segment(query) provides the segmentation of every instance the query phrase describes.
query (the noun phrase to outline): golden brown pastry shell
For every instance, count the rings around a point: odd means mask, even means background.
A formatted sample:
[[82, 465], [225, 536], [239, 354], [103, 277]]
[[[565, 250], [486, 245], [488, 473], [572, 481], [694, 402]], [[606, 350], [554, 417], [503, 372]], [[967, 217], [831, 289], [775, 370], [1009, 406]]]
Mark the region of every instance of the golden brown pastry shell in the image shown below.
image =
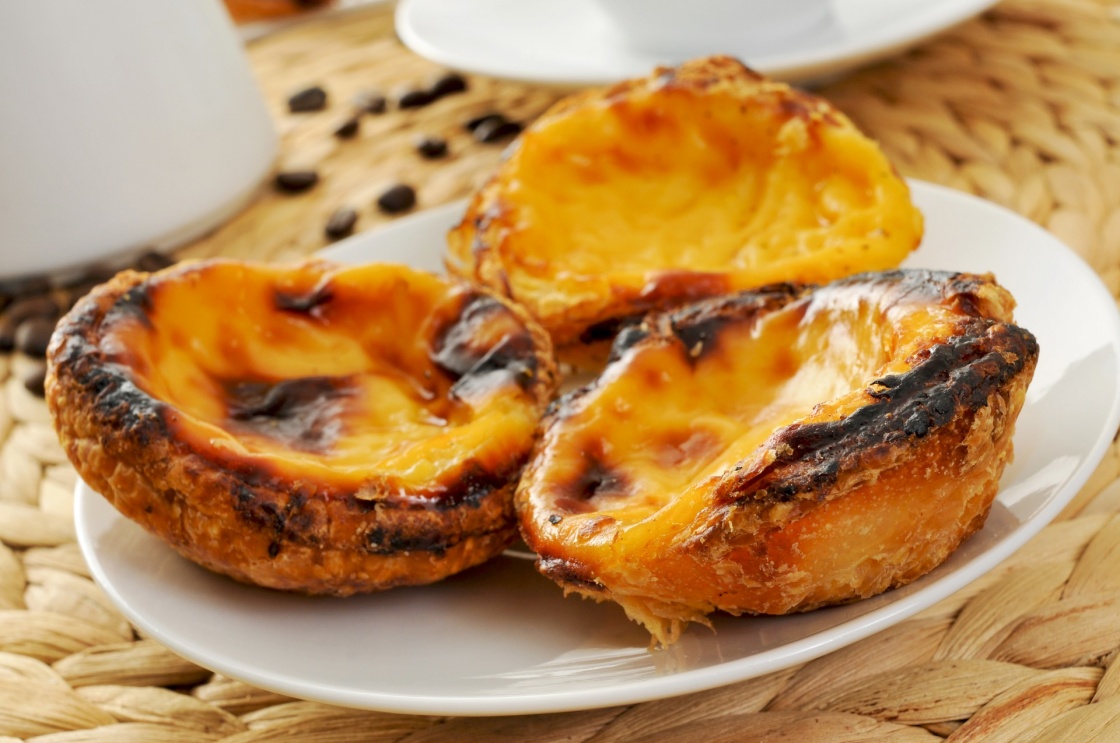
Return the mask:
[[[50, 347], [46, 396], [61, 442], [81, 477], [120, 511], [195, 562], [236, 579], [273, 588], [340, 595], [435, 581], [495, 556], [517, 537], [511, 495], [532, 443], [535, 421], [552, 395], [557, 377], [548, 337], [517, 307], [465, 285], [396, 266], [345, 268], [321, 262], [282, 267], [211, 261], [174, 267], [157, 274], [124, 272], [86, 297], [60, 322]], [[410, 450], [373, 452], [363, 464], [361, 405], [378, 408], [360, 383], [377, 374], [408, 378], [424, 403], [459, 417], [463, 427], [433, 425], [431, 447], [443, 453], [409, 461]], [[427, 409], [403, 403], [391, 415], [424, 417]], [[396, 311], [400, 321], [376, 330], [379, 314]], [[406, 430], [416, 429], [421, 453], [426, 429], [408, 419]], [[301, 376], [293, 369], [317, 368], [318, 376]], [[398, 387], [380, 386], [386, 396]]]
[[525, 130], [488, 181], [473, 198], [461, 223], [449, 234], [448, 270], [513, 298], [541, 322], [565, 357], [578, 358], [584, 345], [609, 341], [618, 328], [648, 311], [781, 281], [822, 283], [857, 272], [894, 268], [920, 241], [923, 223], [906, 186], [878, 146], [826, 100], [758, 75], [730, 57], [708, 57], [599, 90], [586, 91], [562, 100]]
[[935, 567], [984, 522], [1012, 452], [1012, 434], [1039, 352], [1033, 335], [1011, 323], [1012, 297], [988, 276], [908, 270], [857, 276], [819, 288], [785, 285], [709, 300], [648, 318], [616, 339], [611, 362], [595, 382], [564, 397], [551, 409], [516, 496], [523, 537], [539, 555], [538, 567], [568, 592], [618, 603], [662, 643], [674, 642], [684, 624], [720, 610], [734, 614], [785, 614], [867, 597], [914, 580]]

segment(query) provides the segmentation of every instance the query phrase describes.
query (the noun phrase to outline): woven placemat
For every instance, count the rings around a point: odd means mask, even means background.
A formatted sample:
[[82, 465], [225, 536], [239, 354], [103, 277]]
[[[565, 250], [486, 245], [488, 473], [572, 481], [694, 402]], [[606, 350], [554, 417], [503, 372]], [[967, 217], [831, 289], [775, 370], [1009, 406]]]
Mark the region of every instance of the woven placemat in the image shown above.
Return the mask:
[[[648, 704], [564, 714], [501, 718], [434, 718], [358, 711], [285, 698], [208, 672], [138, 635], [93, 582], [73, 540], [72, 495], [75, 478], [54, 436], [44, 406], [21, 382], [36, 362], [17, 354], [0, 356], [0, 664], [0, 741], [351, 741], [750, 741], [1120, 741], [1120, 667], [1111, 665], [1120, 644], [1120, 518], [1120, 454], [1114, 444], [1089, 482], [1057, 520], [997, 570], [941, 603], [880, 634], [800, 667], [711, 691]], [[1011, 0], [888, 63], [871, 67], [820, 89], [884, 146], [902, 173], [969, 191], [1010, 207], [1049, 229], [1083, 256], [1116, 296], [1120, 285], [1120, 5], [1090, 0]], [[359, 231], [389, 220], [372, 205], [386, 185], [400, 181], [417, 187], [419, 209], [463, 196], [475, 188], [501, 153], [501, 143], [479, 143], [461, 126], [468, 118], [496, 110], [517, 121], [529, 122], [562, 92], [471, 77], [469, 90], [417, 109], [396, 110], [398, 87], [423, 85], [439, 68], [405, 50], [392, 36], [391, 10], [381, 7], [326, 17], [253, 43], [249, 52], [283, 136], [281, 168], [316, 169], [321, 180], [304, 194], [284, 194], [266, 186], [250, 209], [180, 255], [224, 255], [282, 261], [325, 246], [324, 225], [336, 208], [353, 207]], [[361, 117], [360, 131], [348, 139], [333, 133], [351, 113], [353, 95], [378, 89], [389, 97], [387, 113]], [[290, 115], [285, 102], [290, 92], [315, 83], [330, 94], [327, 111]], [[420, 134], [439, 135], [449, 143], [450, 156], [431, 161], [417, 156], [414, 139]]]

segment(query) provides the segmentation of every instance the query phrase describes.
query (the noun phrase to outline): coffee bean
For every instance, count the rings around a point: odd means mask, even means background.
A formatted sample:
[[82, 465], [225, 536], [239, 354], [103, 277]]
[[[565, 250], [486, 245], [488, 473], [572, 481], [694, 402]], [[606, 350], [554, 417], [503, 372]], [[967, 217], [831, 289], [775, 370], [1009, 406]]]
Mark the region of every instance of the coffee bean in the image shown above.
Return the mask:
[[361, 111], [371, 114], [380, 114], [385, 112], [387, 107], [387, 101], [384, 95], [376, 91], [366, 91], [356, 95], [353, 100], [356, 107]]
[[48, 346], [56, 325], [56, 320], [39, 317], [32, 317], [19, 324], [14, 335], [14, 349], [30, 356], [41, 358], [45, 357]]
[[318, 182], [319, 178], [318, 173], [312, 170], [303, 170], [299, 171], [283, 171], [276, 174], [275, 183], [280, 190], [291, 193], [297, 193], [305, 191], [312, 187]]
[[506, 121], [505, 116], [499, 113], [493, 112], [489, 112], [471, 118], [464, 123], [464, 128], [468, 131], [473, 133], [478, 127], [487, 122], [492, 121]]
[[337, 209], [329, 218], [324, 229], [326, 237], [333, 240], [345, 237], [352, 233], [358, 217], [356, 210], [348, 206], [344, 206]]
[[411, 209], [416, 204], [416, 195], [414, 190], [411, 186], [404, 184], [397, 184], [387, 189], [377, 200], [378, 208], [383, 212], [389, 214], [397, 214]]
[[9, 352], [15, 349], [15, 335], [16, 325], [0, 318], [0, 352]]
[[421, 89], [408, 89], [399, 93], [397, 97], [397, 102], [398, 108], [403, 109], [417, 108], [425, 106], [431, 103], [435, 99], [429, 91]]
[[3, 313], [3, 319], [9, 319], [17, 324], [29, 318], [38, 317], [48, 318], [54, 320], [61, 315], [59, 306], [49, 295], [40, 295], [20, 298], [13, 302]]
[[467, 81], [462, 75], [453, 72], [449, 72], [435, 79], [429, 88], [429, 92], [432, 94], [433, 98], [440, 98], [444, 96], [467, 91]]
[[438, 137], [430, 136], [422, 136], [416, 142], [416, 148], [420, 155], [426, 159], [437, 159], [446, 156], [448, 151], [448, 146], [446, 140]]
[[50, 291], [52, 285], [48, 277], [41, 275], [38, 275], [7, 281], [0, 284], [0, 294], [6, 295], [13, 299], [35, 295], [44, 294]]
[[17, 328], [26, 321], [33, 318], [42, 318], [52, 322], [56, 322], [61, 313], [60, 307], [50, 296], [44, 294], [35, 296], [25, 297], [16, 300], [0, 314], [0, 351], [10, 351], [15, 348]]
[[348, 139], [352, 138], [359, 132], [360, 126], [360, 115], [354, 115], [344, 121], [336, 127], [333, 133], [335, 137], [342, 139]]
[[87, 268], [78, 276], [72, 280], [62, 285], [62, 289], [66, 290], [79, 284], [102, 283], [106, 282], [113, 278], [118, 272], [116, 268], [106, 265], [96, 265]]
[[519, 123], [507, 120], [503, 117], [489, 119], [481, 123], [473, 129], [472, 134], [477, 141], [484, 143], [496, 143], [516, 136], [523, 130]]
[[47, 367], [45, 363], [38, 363], [29, 366], [21, 376], [21, 382], [26, 390], [38, 397], [45, 397], [45, 382], [47, 371]]
[[312, 86], [297, 92], [291, 95], [288, 100], [288, 107], [290, 112], [295, 113], [318, 111], [324, 109], [327, 103], [327, 93], [321, 86]]
[[148, 272], [153, 272], [161, 270], [175, 264], [175, 260], [168, 255], [154, 251], [146, 251], [135, 260], [133, 265], [138, 270]]

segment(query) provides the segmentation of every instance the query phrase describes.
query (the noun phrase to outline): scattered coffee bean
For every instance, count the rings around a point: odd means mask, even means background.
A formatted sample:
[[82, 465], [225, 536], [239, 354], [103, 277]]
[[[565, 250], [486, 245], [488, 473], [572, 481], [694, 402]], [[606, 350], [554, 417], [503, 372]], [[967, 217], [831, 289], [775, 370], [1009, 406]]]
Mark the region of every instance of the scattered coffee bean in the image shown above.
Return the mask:
[[[39, 276], [0, 284], [0, 352], [18, 351], [32, 359], [43, 358], [60, 315], [94, 287], [112, 278], [122, 266], [95, 265], [85, 268], [80, 275], [57, 285], [47, 276]], [[45, 364], [34, 362], [19, 376], [27, 391], [40, 397], [44, 396]], [[154, 251], [149, 251], [132, 260], [129, 267], [145, 271], [155, 271], [173, 264], [174, 260], [168, 256]]]
[[366, 91], [356, 95], [353, 101], [355, 106], [361, 111], [371, 114], [380, 114], [385, 112], [387, 107], [387, 101], [384, 95], [376, 91]]
[[3, 319], [9, 319], [16, 324], [33, 317], [42, 317], [52, 319], [57, 319], [61, 313], [58, 305], [51, 296], [43, 294], [19, 298], [9, 306], [3, 314]]
[[49, 292], [52, 284], [47, 276], [37, 275], [3, 282], [0, 286], [0, 294], [8, 296], [12, 301], [24, 297], [42, 294]]
[[493, 120], [500, 121], [506, 121], [504, 115], [496, 112], [489, 112], [471, 118], [464, 123], [464, 128], [468, 131], [473, 133], [478, 127], [485, 123]]
[[[62, 289], [66, 290], [79, 284], [94, 284], [107, 282], [115, 276], [120, 269], [107, 265], [95, 265], [86, 268], [81, 274], [70, 281], [61, 285]], [[143, 255], [136, 260], [143, 260]]]
[[438, 137], [430, 136], [422, 136], [416, 142], [416, 148], [420, 155], [426, 159], [437, 159], [446, 156], [448, 151], [448, 146], [446, 140]]
[[352, 233], [358, 217], [356, 210], [347, 206], [343, 206], [336, 210], [329, 218], [324, 229], [326, 237], [333, 240], [345, 237]]
[[295, 113], [319, 111], [325, 108], [327, 101], [327, 93], [321, 86], [312, 86], [297, 92], [290, 96], [288, 100], [288, 107], [290, 112]]
[[40, 317], [32, 317], [19, 324], [14, 335], [14, 346], [16, 350], [33, 357], [40, 358], [45, 357], [50, 340], [56, 325], [56, 320]]
[[379, 209], [383, 212], [389, 214], [397, 214], [411, 209], [416, 204], [416, 195], [414, 190], [411, 186], [404, 184], [398, 184], [389, 188], [378, 197], [377, 204]]
[[319, 178], [318, 173], [312, 170], [303, 170], [299, 171], [283, 171], [276, 174], [275, 181], [276, 186], [281, 190], [291, 193], [297, 193], [305, 191], [312, 187], [318, 182]]
[[49, 295], [41, 294], [21, 298], [16, 300], [0, 314], [0, 351], [10, 351], [15, 348], [17, 329], [26, 321], [33, 318], [42, 318], [54, 323], [61, 314], [60, 306]]
[[407, 89], [398, 94], [397, 99], [398, 108], [403, 109], [417, 108], [425, 106], [429, 104], [434, 100], [434, 96], [427, 90], [419, 89]]
[[435, 79], [429, 88], [429, 92], [432, 94], [433, 98], [440, 98], [444, 96], [467, 91], [467, 81], [462, 75], [453, 72], [449, 72]]
[[517, 136], [522, 131], [522, 127], [519, 123], [508, 120], [503, 117], [497, 117], [483, 122], [473, 129], [472, 134], [477, 141], [484, 143], [496, 143]]
[[165, 254], [154, 251], [147, 251], [136, 259], [134, 265], [137, 270], [149, 272], [154, 272], [171, 266], [175, 264], [175, 260]]
[[360, 115], [354, 115], [344, 121], [336, 127], [333, 133], [335, 137], [342, 139], [348, 139], [352, 138], [359, 132], [360, 126]]
[[29, 366], [24, 372], [21, 377], [21, 382], [26, 390], [39, 397], [45, 397], [45, 380], [47, 371], [47, 367], [45, 363], [38, 363]]

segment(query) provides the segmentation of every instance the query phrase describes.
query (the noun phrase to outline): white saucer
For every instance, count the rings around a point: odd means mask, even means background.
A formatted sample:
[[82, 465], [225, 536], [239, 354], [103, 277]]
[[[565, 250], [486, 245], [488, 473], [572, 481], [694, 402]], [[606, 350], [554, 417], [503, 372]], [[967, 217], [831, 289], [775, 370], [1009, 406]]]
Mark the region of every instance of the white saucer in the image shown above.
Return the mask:
[[[1083, 485], [1108, 448], [1120, 420], [1120, 316], [1109, 292], [1084, 261], [1041, 228], [1006, 210], [965, 194], [913, 181], [914, 199], [928, 221], [925, 239], [906, 266], [993, 272], [1018, 300], [1017, 320], [1037, 336], [1042, 353], [1015, 434], [1016, 457], [1005, 473], [988, 522], [935, 571], [908, 586], [856, 603], [793, 616], [746, 618], [714, 616], [714, 632], [695, 625], [670, 650], [648, 652], [648, 634], [627, 619], [618, 606], [569, 598], [522, 556], [510, 553], [438, 584], [340, 600], [292, 595], [238, 584], [190, 564], [83, 484], [78, 485], [75, 511], [78, 541], [96, 580], [136, 627], [182, 656], [235, 679], [284, 694], [354, 707], [428, 715], [494, 715], [542, 713], [626, 704], [689, 693], [750, 678], [801, 663], [887, 628], [944, 598], [995, 567], [1056, 516]], [[439, 271], [447, 230], [461, 219], [464, 201], [402, 218], [385, 227], [351, 237], [323, 252], [323, 257], [344, 262], [397, 262]]]
[[[674, 64], [684, 60], [627, 52], [615, 39], [613, 30], [590, 2], [582, 0], [401, 0], [396, 11], [397, 34], [415, 53], [461, 71], [523, 81], [560, 85], [597, 85], [646, 74], [657, 64]], [[714, 49], [710, 52], [732, 54], [767, 76], [797, 83], [834, 75], [900, 51], [993, 5], [996, 0], [834, 0], [832, 25], [811, 37], [789, 42], [770, 50]]]

